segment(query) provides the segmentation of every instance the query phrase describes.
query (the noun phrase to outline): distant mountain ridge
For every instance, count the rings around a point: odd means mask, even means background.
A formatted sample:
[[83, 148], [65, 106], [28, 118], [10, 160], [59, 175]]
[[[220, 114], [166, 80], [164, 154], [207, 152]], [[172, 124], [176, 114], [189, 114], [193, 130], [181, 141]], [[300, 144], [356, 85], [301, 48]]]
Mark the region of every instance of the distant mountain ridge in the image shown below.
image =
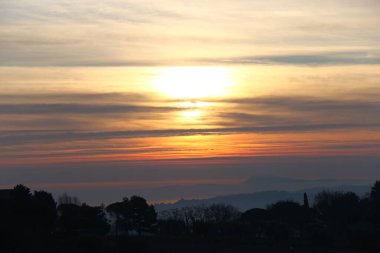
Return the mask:
[[305, 179], [291, 178], [278, 176], [260, 175], [249, 177], [242, 185], [246, 190], [250, 189], [250, 192], [267, 191], [277, 190], [292, 191], [314, 188], [339, 187], [339, 185], [353, 186], [362, 185], [370, 185], [374, 182], [368, 181], [349, 180], [329, 179]]
[[356, 186], [361, 185], [372, 185], [374, 180], [329, 179], [331, 178], [315, 179], [289, 178], [289, 177], [270, 175], [254, 175], [240, 182], [231, 184], [232, 183], [213, 184], [209, 183], [205, 184], [177, 185], [163, 186], [148, 188], [138, 193], [143, 196], [151, 195], [157, 200], [150, 200], [151, 203], [157, 203], [161, 200], [172, 200], [170, 201], [181, 199], [204, 199], [216, 196], [222, 196], [238, 194], [253, 193], [271, 191], [297, 191], [305, 189], [320, 188], [326, 188], [336, 187], [340, 185]]
[[[245, 211], [252, 208], [264, 208], [268, 205], [283, 200], [291, 200], [302, 203], [303, 199], [303, 194], [306, 192], [312, 205], [315, 195], [322, 191], [341, 191], [345, 192], [349, 191], [354, 192], [361, 197], [370, 191], [371, 185], [369, 184], [364, 185], [341, 185], [325, 187], [316, 187], [308, 188], [292, 191], [283, 191], [279, 190], [269, 191], [260, 191], [256, 192], [226, 195], [202, 199], [187, 199], [189, 200], [181, 199], [174, 203], [166, 204], [168, 203], [160, 203], [155, 205], [155, 208], [158, 212], [171, 209], [197, 205], [206, 205], [222, 203], [232, 205], [238, 208], [242, 211]], [[331, 184], [336, 183], [336, 180], [331, 180]]]

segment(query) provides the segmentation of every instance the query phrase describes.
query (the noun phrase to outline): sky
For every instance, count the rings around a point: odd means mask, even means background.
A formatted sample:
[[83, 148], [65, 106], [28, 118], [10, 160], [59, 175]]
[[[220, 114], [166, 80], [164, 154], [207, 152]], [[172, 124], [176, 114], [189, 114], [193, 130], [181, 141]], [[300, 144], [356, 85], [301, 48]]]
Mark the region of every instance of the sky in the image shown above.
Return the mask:
[[142, 195], [152, 202], [171, 201], [182, 198], [198, 198], [229, 193], [254, 176], [280, 176], [301, 179], [334, 179], [368, 183], [380, 178], [380, 2], [376, 0], [323, 0], [319, 1], [297, 0], [230, 0], [208, 1], [159, 0], [151, 1], [107, 0], [101, 1], [79, 0], [0, 0], [0, 188], [8, 188], [20, 183], [35, 189], [45, 189], [57, 195], [67, 192], [89, 203], [109, 203], [134, 194]]

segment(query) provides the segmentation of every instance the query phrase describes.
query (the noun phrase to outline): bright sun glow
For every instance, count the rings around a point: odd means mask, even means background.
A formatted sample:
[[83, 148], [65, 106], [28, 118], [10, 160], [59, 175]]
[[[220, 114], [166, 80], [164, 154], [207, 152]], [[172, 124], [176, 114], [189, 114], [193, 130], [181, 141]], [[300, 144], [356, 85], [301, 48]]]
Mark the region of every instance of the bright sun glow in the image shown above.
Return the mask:
[[159, 69], [157, 75], [153, 80], [152, 83], [158, 91], [173, 98], [185, 99], [193, 98], [212, 97], [224, 95], [227, 91], [227, 87], [233, 85], [233, 80], [230, 71], [225, 68], [213, 67], [173, 67], [169, 68]]
[[198, 117], [202, 116], [202, 111], [200, 110], [187, 110], [180, 113], [180, 114], [183, 118], [188, 119], [194, 119]]

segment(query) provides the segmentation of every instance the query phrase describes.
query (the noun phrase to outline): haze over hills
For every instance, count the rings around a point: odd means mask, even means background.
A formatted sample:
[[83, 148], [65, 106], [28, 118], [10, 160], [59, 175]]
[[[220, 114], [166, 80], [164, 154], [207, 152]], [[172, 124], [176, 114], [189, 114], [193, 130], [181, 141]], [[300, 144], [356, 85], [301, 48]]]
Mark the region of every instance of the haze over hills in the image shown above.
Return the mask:
[[257, 176], [253, 176], [240, 183], [232, 184], [207, 184], [185, 185], [180, 185], [164, 186], [155, 188], [145, 189], [144, 192], [138, 193], [144, 195], [142, 196], [155, 195], [162, 199], [176, 200], [179, 199], [204, 199], [216, 196], [221, 196], [235, 194], [260, 192], [269, 191], [294, 191], [315, 188], [330, 188], [344, 185], [349, 186], [363, 186], [367, 187], [373, 184], [373, 180], [350, 180], [328, 179], [299, 179], [287, 177], [264, 175], [259, 175]]
[[[183, 184], [174, 181], [171, 185], [150, 185], [149, 187], [127, 186], [122, 185], [108, 188], [106, 187], [94, 187], [87, 189], [80, 188], [72, 189], [38, 188], [33, 186], [25, 185], [38, 190], [48, 190], [56, 197], [66, 193], [70, 195], [76, 196], [82, 201], [88, 204], [97, 205], [100, 203], [108, 204], [118, 201], [124, 197], [129, 197], [135, 195], [141, 196], [147, 199], [151, 204], [160, 203], [172, 203], [182, 199], [208, 199], [217, 196], [223, 196], [241, 194], [249, 194], [263, 192], [288, 192], [301, 191], [317, 188], [317, 190], [323, 188], [332, 188], [340, 186], [348, 186], [344, 189], [348, 190], [363, 186], [366, 192], [377, 178], [369, 180], [353, 180], [331, 179], [327, 178], [323, 179], [299, 179], [295, 178], [266, 175], [249, 176], [244, 181], [211, 183], [205, 183]], [[288, 196], [281, 195], [275, 198], [270, 197], [268, 201], [282, 199]], [[266, 204], [267, 200], [262, 203]]]
[[[215, 184], [209, 183], [181, 185], [177, 184], [158, 186], [143, 187], [123, 187], [99, 188], [68, 190], [64, 191], [57, 189], [48, 189], [56, 198], [65, 192], [71, 195], [77, 196], [80, 200], [90, 204], [96, 205], [100, 203], [108, 204], [133, 195], [143, 196], [151, 203], [173, 203], [181, 199], [191, 200], [192, 199], [208, 199], [217, 196], [223, 196], [269, 192], [276, 192], [275, 197], [262, 197], [265, 199], [256, 205], [261, 206], [274, 201], [286, 198], [292, 198], [297, 199], [302, 196], [304, 189], [310, 190], [315, 188], [317, 191], [321, 189], [338, 187], [341, 186], [346, 190], [354, 190], [363, 186], [363, 189], [358, 191], [358, 193], [367, 192], [376, 179], [370, 180], [351, 180], [325, 179], [301, 179], [286, 177], [263, 175], [259, 175], [250, 177], [243, 181], [234, 183], [221, 183]], [[289, 196], [290, 192], [302, 191], [301, 196]], [[279, 192], [289, 192], [289, 194], [279, 194]]]
[[310, 201], [312, 202], [316, 194], [322, 191], [341, 191], [345, 192], [350, 191], [355, 192], [357, 195], [362, 196], [369, 192], [372, 182], [347, 180], [326, 179], [308, 180], [282, 177], [262, 176], [256, 176], [248, 179], [243, 184], [232, 187], [229, 190], [237, 192], [232, 194], [220, 195], [214, 197], [195, 199], [182, 199], [172, 203], [159, 203], [155, 205], [156, 210], [160, 211], [188, 206], [199, 205], [206, 205], [220, 203], [231, 204], [243, 211], [253, 208], [263, 208], [272, 203], [282, 200], [293, 200], [302, 203], [304, 191], [308, 194]]

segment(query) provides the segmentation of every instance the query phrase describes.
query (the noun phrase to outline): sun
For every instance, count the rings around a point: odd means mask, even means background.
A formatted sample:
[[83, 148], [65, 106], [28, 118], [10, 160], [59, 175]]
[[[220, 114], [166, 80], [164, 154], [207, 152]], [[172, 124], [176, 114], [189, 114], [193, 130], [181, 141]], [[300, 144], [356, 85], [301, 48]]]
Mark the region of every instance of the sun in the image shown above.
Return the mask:
[[153, 78], [152, 83], [156, 90], [165, 95], [174, 98], [181, 99], [185, 99], [209, 97], [213, 97], [225, 95], [229, 86], [233, 85], [232, 75], [228, 69], [220, 67], [169, 67], [157, 70], [157, 75]]

